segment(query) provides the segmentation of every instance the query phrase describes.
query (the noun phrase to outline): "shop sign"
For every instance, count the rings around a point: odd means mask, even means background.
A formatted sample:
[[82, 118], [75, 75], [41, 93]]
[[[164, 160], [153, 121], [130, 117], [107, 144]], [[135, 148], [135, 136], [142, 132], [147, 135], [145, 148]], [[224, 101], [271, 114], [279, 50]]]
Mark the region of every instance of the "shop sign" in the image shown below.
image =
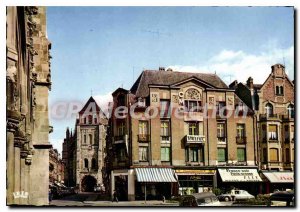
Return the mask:
[[261, 182], [262, 180], [259, 175], [256, 169], [235, 169], [227, 168], [225, 169], [218, 169], [219, 172], [223, 182]]

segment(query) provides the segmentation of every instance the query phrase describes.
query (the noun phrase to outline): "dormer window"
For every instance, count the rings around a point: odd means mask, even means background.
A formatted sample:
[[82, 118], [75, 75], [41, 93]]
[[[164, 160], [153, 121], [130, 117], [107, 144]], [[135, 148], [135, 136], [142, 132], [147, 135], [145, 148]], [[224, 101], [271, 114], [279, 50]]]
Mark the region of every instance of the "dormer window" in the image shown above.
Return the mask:
[[140, 97], [139, 99], [138, 97], [138, 107], [145, 107], [146, 106], [145, 101], [145, 99]]

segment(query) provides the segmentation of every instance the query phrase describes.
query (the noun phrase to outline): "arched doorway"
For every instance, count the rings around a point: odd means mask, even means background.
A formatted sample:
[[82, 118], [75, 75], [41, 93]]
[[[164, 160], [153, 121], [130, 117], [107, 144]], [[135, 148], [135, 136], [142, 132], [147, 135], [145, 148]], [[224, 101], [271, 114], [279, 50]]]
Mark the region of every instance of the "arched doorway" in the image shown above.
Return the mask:
[[94, 191], [94, 187], [97, 183], [97, 181], [93, 176], [87, 175], [88, 176], [84, 176], [81, 182], [81, 190], [84, 192], [92, 192]]

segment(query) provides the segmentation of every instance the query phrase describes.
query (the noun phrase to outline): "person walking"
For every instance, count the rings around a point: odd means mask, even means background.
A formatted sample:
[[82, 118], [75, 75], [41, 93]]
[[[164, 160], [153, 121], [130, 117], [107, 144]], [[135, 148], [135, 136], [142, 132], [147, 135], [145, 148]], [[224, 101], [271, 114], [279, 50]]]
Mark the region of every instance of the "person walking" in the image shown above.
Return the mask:
[[116, 190], [114, 190], [113, 194], [113, 198], [112, 202], [116, 201], [117, 203], [118, 201], [118, 196]]
[[53, 197], [51, 188], [49, 188], [48, 192], [49, 204], [51, 202]]

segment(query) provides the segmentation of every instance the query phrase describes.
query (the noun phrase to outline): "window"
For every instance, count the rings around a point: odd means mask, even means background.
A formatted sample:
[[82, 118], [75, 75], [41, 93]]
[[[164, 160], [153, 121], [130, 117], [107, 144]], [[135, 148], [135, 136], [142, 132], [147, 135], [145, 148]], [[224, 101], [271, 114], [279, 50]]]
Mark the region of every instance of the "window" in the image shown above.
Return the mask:
[[263, 148], [263, 152], [262, 159], [264, 163], [265, 161], [265, 164], [268, 160], [267, 159], [267, 148]]
[[87, 121], [85, 116], [84, 120], [84, 124], [87, 124]]
[[266, 124], [262, 125], [262, 141], [267, 141], [267, 134], [266, 125], [264, 125]]
[[238, 162], [242, 162], [246, 161], [246, 149], [244, 148], [237, 148], [237, 160]]
[[201, 106], [201, 101], [189, 100], [185, 100], [185, 110], [188, 112], [200, 112], [202, 111]]
[[93, 170], [97, 169], [97, 163], [95, 158], [93, 158], [92, 161], [92, 169], [95, 169]]
[[170, 117], [170, 116], [169, 112], [170, 113], [169, 109], [170, 105], [170, 101], [168, 100], [160, 100], [160, 117]]
[[189, 149], [187, 146], [185, 149], [185, 161], [188, 162], [189, 160]]
[[169, 141], [169, 131], [170, 133], [169, 122], [167, 121], [162, 121], [161, 124], [161, 135], [162, 141]]
[[118, 96], [117, 101], [117, 106], [125, 106], [125, 96], [121, 94], [121, 95]]
[[283, 86], [276, 86], [276, 95], [283, 95], [284, 93]]
[[89, 134], [89, 138], [90, 144], [94, 143], [92, 141], [92, 136], [93, 135]]
[[148, 161], [148, 147], [139, 147], [139, 161]]
[[269, 140], [277, 140], [278, 138], [278, 136], [277, 125], [269, 125], [269, 134], [268, 132], [269, 136]]
[[218, 162], [225, 162], [226, 160], [226, 149], [224, 148], [218, 148]]
[[97, 124], [97, 114], [95, 114], [93, 115], [94, 119], [94, 124]]
[[165, 162], [170, 161], [170, 147], [161, 147], [161, 161], [167, 161]]
[[139, 124], [139, 135], [147, 135], [148, 133], [148, 122], [146, 121], [140, 121]]
[[225, 116], [226, 114], [226, 102], [220, 101], [218, 102], [216, 102], [216, 115], [221, 116]]
[[240, 138], [244, 138], [245, 136], [245, 124], [237, 124], [237, 137]]
[[294, 139], [294, 125], [291, 125], [291, 136], [290, 134], [291, 137], [292, 142]]
[[88, 118], [88, 124], [92, 124], [92, 115], [89, 115]]
[[118, 136], [124, 136], [125, 134], [125, 124], [126, 123], [123, 122], [119, 123], [118, 128]]
[[196, 147], [193, 147], [189, 149], [191, 150], [190, 153], [191, 162], [198, 162], [198, 156], [199, 158], [198, 154], [198, 150], [200, 150]]
[[88, 159], [85, 158], [84, 161], [84, 168], [88, 168]]
[[196, 122], [190, 122], [189, 124], [188, 122], [189, 131], [189, 135], [199, 135], [199, 124]]
[[287, 109], [288, 111], [288, 117], [290, 118], [294, 118], [294, 105], [290, 104]]
[[86, 144], [86, 135], [84, 135], [84, 144]]
[[140, 97], [139, 99], [138, 97], [138, 107], [145, 107], [146, 106], [145, 101], [145, 99]]
[[273, 115], [273, 108], [272, 104], [268, 103], [267, 103], [265, 107], [265, 111], [267, 116]]
[[279, 157], [278, 154], [278, 149], [276, 148], [271, 148], [270, 151], [270, 161], [273, 162], [278, 162]]
[[225, 123], [217, 123], [217, 137], [219, 142], [225, 142]]
[[117, 148], [117, 160], [120, 162], [125, 161], [126, 157], [126, 152], [125, 147], [121, 146], [122, 147]]
[[290, 149], [288, 148], [286, 148], [285, 151], [286, 160], [285, 160], [288, 164], [290, 161]]

